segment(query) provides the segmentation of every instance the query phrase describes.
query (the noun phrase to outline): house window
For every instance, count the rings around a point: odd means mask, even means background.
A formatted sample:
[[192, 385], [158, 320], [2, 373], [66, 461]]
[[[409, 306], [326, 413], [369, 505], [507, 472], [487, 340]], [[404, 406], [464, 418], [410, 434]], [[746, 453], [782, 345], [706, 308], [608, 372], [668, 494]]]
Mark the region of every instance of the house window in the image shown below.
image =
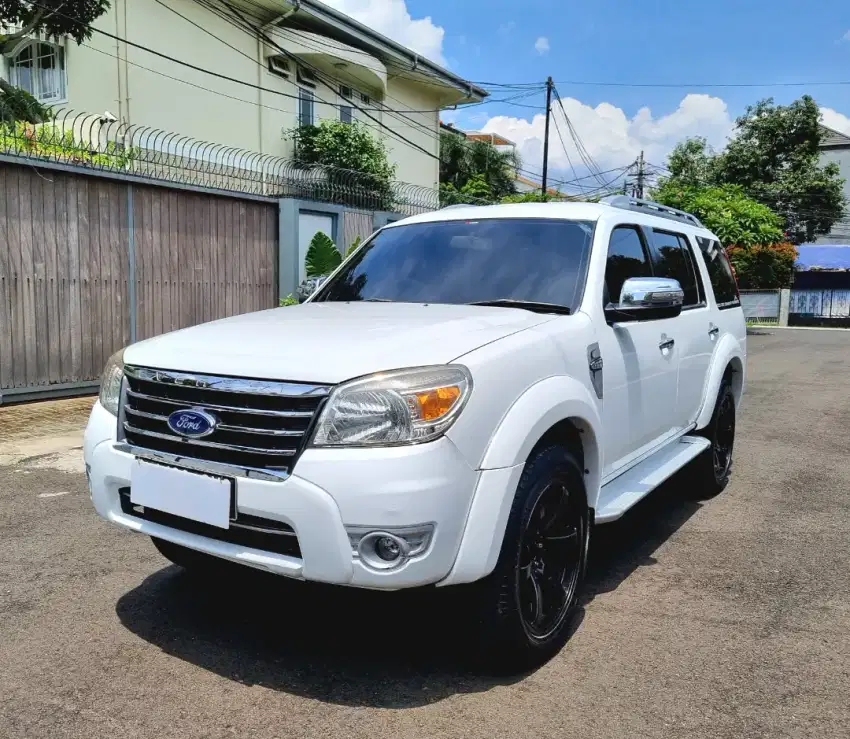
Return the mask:
[[368, 94], [364, 93], [360, 93], [360, 95], [362, 102], [366, 105], [368, 105], [372, 103], [371, 98]]
[[41, 103], [55, 103], [66, 99], [66, 73], [63, 46], [39, 41], [30, 41], [17, 52], [10, 60], [10, 83], [28, 92]]
[[314, 94], [312, 90], [299, 88], [299, 126], [309, 126], [314, 125], [314, 115], [315, 111]]
[[353, 117], [353, 113], [352, 106], [348, 105], [340, 105], [339, 107], [340, 121], [348, 124], [352, 123]]

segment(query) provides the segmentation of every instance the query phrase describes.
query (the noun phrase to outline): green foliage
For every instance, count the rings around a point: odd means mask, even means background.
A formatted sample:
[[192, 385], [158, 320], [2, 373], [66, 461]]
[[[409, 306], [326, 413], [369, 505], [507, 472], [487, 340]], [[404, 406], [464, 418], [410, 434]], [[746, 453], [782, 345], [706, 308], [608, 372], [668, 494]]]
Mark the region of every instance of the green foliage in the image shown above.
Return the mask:
[[68, 36], [74, 39], [78, 44], [90, 38], [92, 34], [90, 24], [110, 7], [109, 0], [40, 0], [36, 3], [29, 0], [0, 0], [0, 28], [8, 28], [20, 26], [20, 29], [9, 33], [0, 33], [0, 51], [8, 51], [17, 40], [38, 32], [48, 36]]
[[19, 121], [35, 124], [51, 120], [52, 116], [50, 109], [37, 101], [34, 97], [24, 90], [13, 86], [4, 80], [0, 78], [0, 124], [4, 123], [9, 124]]
[[105, 151], [101, 153], [93, 152], [82, 142], [75, 141], [72, 130], [64, 131], [53, 123], [35, 125], [22, 121], [14, 123], [0, 123], [0, 152], [26, 156], [42, 157], [74, 164], [90, 165], [113, 168], [123, 168], [139, 156], [138, 148], [126, 149], [116, 142], [108, 142]]
[[357, 250], [362, 242], [361, 236], [357, 236], [350, 246], [346, 252], [345, 256], [346, 258], [352, 254], [353, 252]]
[[367, 127], [359, 121], [348, 123], [326, 119], [313, 126], [305, 126], [294, 129], [289, 134], [295, 143], [297, 160], [304, 164], [317, 164], [345, 169], [369, 175], [379, 179], [390, 180], [395, 174], [395, 166], [389, 162], [386, 145], [383, 141], [372, 136]]
[[520, 193], [512, 195], [508, 195], [501, 198], [500, 203], [528, 203], [551, 202], [553, 197], [549, 196], [544, 197], [540, 190], [536, 190], [530, 192]]
[[440, 138], [440, 172], [441, 194], [444, 190], [447, 197], [457, 192], [470, 197], [478, 197], [497, 200], [507, 195], [515, 193], [514, 179], [521, 162], [515, 151], [498, 149], [487, 141], [470, 141], [457, 134], [443, 133]]
[[279, 306], [282, 307], [296, 305], [300, 302], [291, 294], [290, 294], [283, 298], [280, 298], [279, 302]]
[[844, 216], [846, 207], [843, 195], [844, 181], [836, 164], [820, 165], [819, 150], [822, 134], [819, 125], [819, 109], [812, 97], [804, 96], [787, 106], [777, 105], [769, 98], [747, 108], [746, 113], [736, 121], [736, 132], [723, 152], [717, 155], [708, 148], [704, 139], [690, 139], [678, 145], [668, 159], [669, 180], [679, 186], [699, 187], [737, 185], [748, 196], [768, 206], [780, 216], [782, 228], [789, 239], [795, 243], [813, 240], [820, 234], [827, 233], [836, 221]]
[[317, 165], [328, 167], [327, 176], [329, 183], [337, 187], [331, 191], [334, 201], [391, 211], [393, 203], [392, 179], [395, 175], [395, 165], [389, 162], [387, 147], [383, 141], [372, 136], [368, 129], [363, 123], [356, 121], [349, 123], [331, 120], [321, 120], [318, 125], [300, 127], [289, 131], [287, 135], [295, 144], [295, 159], [298, 164], [306, 166]]
[[790, 286], [792, 280], [797, 253], [796, 247], [789, 243], [780, 243], [753, 246], [748, 248], [736, 246], [728, 247], [727, 252], [734, 268], [739, 286], [743, 289], [776, 289]]
[[665, 182], [654, 194], [655, 199], [662, 203], [694, 214], [712, 231], [718, 236], [724, 245], [738, 245], [747, 247], [758, 244], [772, 243], [782, 240], [781, 219], [769, 208], [747, 197], [740, 187], [730, 185], [699, 187], [679, 184], [671, 178]]
[[306, 256], [306, 271], [308, 277], [328, 275], [341, 264], [342, 256], [331, 238], [322, 231], [318, 231], [311, 240]]

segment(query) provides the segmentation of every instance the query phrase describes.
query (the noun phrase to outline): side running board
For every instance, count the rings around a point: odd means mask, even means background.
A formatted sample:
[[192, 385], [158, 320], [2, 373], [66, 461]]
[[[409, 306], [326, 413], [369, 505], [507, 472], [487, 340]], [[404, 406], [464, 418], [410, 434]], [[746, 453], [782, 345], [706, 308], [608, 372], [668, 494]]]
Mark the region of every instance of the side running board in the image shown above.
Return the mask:
[[616, 520], [622, 516], [633, 506], [676, 472], [711, 446], [705, 437], [685, 435], [675, 442], [665, 446], [647, 459], [613, 480], [602, 488], [595, 516], [596, 523], [604, 523]]

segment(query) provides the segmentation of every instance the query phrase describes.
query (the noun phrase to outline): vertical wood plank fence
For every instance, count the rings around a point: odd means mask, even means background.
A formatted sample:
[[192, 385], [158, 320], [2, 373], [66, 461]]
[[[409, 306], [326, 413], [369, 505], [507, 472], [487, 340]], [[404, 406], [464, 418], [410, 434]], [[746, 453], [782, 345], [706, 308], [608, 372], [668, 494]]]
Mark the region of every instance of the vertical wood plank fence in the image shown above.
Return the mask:
[[133, 183], [96, 176], [0, 162], [0, 395], [8, 400], [49, 390], [56, 394], [96, 382], [109, 355], [132, 341], [210, 320], [277, 305], [276, 262], [278, 255], [278, 208], [275, 202]]

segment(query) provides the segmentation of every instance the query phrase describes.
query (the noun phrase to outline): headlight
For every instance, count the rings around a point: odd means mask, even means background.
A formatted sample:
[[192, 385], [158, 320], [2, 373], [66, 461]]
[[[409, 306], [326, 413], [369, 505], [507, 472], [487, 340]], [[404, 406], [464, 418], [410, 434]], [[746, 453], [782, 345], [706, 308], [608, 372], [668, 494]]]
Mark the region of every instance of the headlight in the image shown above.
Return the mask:
[[314, 446], [383, 446], [419, 443], [435, 439], [448, 429], [460, 413], [472, 390], [472, 377], [464, 366], [448, 365], [395, 371], [377, 374], [341, 385], [333, 391], [322, 413], [312, 442]]
[[118, 412], [124, 367], [123, 358], [123, 349], [111, 356], [108, 361], [102, 375], [101, 380], [99, 399], [102, 406], [112, 414], [117, 416]]

